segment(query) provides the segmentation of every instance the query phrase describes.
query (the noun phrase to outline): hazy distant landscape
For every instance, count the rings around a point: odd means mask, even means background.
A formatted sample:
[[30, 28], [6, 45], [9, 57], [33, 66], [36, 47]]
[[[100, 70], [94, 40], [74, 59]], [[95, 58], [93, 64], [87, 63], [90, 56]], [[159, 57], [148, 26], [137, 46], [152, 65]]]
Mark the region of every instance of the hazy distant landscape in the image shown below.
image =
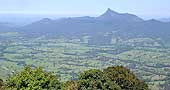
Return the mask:
[[14, 73], [16, 73], [23, 69], [27, 64], [33, 67], [42, 66], [45, 71], [54, 72], [58, 76], [61, 81], [73, 80], [77, 79], [77, 76], [80, 72], [91, 69], [101, 69], [105, 68], [109, 66], [123, 66], [128, 68], [137, 75], [138, 78], [147, 82], [150, 86], [152, 90], [155, 90], [159, 88], [168, 88], [170, 80], [170, 26], [170, 22], [163, 22], [153, 19], [149, 20], [145, 20], [135, 15], [127, 13], [119, 13], [109, 9], [104, 13], [97, 17], [91, 17], [87, 16], [83, 17], [63, 18], [57, 19], [55, 20], [47, 18], [27, 24], [22, 26], [12, 27], [7, 24], [0, 24], [0, 77], [4, 79], [4, 80]]

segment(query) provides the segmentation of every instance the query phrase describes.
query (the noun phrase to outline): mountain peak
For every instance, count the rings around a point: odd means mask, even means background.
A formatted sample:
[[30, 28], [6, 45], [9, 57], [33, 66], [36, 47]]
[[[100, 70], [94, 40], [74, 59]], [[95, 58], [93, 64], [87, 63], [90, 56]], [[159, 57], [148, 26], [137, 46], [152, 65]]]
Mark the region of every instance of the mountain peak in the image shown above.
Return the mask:
[[103, 15], [108, 16], [114, 16], [119, 14], [120, 13], [116, 13], [118, 12], [111, 10], [109, 7], [107, 10]]
[[113, 9], [112, 11], [109, 7], [106, 12], [107, 13], [113, 13], [111, 14], [115, 13], [113, 14], [119, 14], [115, 11]]
[[111, 18], [117, 16], [119, 16], [119, 13], [110, 9], [109, 7], [106, 12], [105, 10], [105, 13], [98, 17], [101, 18]]
[[132, 22], [140, 22], [144, 20], [135, 15], [126, 13], [119, 13], [110, 9], [109, 7], [106, 12], [100, 16], [99, 15], [98, 19], [108, 21], [124, 22], [129, 22], [127, 23]]

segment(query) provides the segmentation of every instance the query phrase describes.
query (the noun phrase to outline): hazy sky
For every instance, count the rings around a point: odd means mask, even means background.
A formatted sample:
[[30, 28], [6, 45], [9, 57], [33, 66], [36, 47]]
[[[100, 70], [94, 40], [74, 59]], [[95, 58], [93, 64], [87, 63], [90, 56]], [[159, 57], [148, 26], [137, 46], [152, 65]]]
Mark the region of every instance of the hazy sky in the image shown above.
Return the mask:
[[135, 14], [142, 17], [149, 18], [154, 17], [152, 18], [170, 17], [170, 0], [0, 0], [0, 13], [16, 13], [35, 14], [49, 14], [68, 15], [89, 15], [94, 16], [99, 15], [104, 12], [107, 8], [110, 8], [115, 11], [120, 12], [126, 13], [126, 12], [130, 13]]

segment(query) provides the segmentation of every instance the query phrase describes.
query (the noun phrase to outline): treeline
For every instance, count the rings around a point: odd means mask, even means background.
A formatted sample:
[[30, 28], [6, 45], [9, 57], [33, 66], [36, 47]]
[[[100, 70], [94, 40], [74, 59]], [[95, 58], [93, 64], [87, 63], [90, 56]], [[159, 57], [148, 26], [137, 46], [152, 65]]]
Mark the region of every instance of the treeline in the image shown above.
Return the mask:
[[2, 79], [0, 79], [0, 90], [149, 90], [148, 85], [144, 82], [140, 80], [129, 70], [124, 67], [120, 66], [113, 67], [109, 67], [103, 70], [93, 69], [80, 73], [77, 80], [74, 80], [65, 82], [61, 82], [56, 76], [51, 73], [43, 71], [43, 69], [39, 67], [35, 68], [30, 68], [32, 67], [26, 66], [24, 70], [10, 77], [9, 77], [4, 83]]

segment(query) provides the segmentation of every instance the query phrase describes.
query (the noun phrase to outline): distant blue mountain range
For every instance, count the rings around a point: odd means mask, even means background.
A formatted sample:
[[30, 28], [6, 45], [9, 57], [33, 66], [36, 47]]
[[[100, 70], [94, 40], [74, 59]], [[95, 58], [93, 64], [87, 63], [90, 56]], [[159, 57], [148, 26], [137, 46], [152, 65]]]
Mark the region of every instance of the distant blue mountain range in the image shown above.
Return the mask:
[[[35, 33], [42, 34], [50, 33], [57, 34], [64, 34], [69, 36], [76, 35], [81, 35], [85, 33], [87, 34], [95, 37], [97, 33], [101, 32], [104, 33], [109, 33], [113, 36], [117, 36], [123, 38], [127, 38], [146, 37], [159, 38], [163, 40], [169, 40], [170, 38], [170, 23], [168, 22], [163, 22], [156, 20], [153, 19], [149, 20], [144, 20], [141, 18], [135, 15], [127, 13], [119, 13], [114, 11], [110, 9], [108, 9], [105, 13], [97, 17], [91, 17], [87, 16], [81, 17], [63, 18], [55, 20], [49, 19], [50, 18], [45, 18], [43, 19], [32, 23], [18, 28], [13, 29], [10, 31], [14, 30], [16, 31], [25, 33], [29, 35], [30, 34], [37, 34]], [[12, 28], [11, 27], [9, 28], [8, 26], [0, 25], [0, 31], [8, 31]]]

